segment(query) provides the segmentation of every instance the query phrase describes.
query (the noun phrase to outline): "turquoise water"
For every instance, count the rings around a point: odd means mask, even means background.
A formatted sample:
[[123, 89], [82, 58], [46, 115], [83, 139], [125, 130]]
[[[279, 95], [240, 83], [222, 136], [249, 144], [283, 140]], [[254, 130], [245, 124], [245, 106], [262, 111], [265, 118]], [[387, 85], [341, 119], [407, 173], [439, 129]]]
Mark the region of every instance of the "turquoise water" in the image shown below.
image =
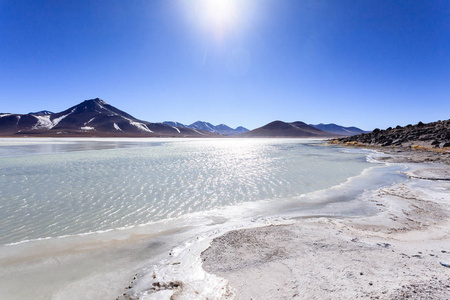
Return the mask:
[[104, 140], [50, 139], [1, 139], [0, 147], [0, 244], [7, 244], [30, 240], [108, 230], [145, 224], [196, 212], [207, 211], [220, 207], [227, 207], [247, 202], [274, 201], [293, 198], [342, 183], [371, 166], [366, 160], [366, 153], [344, 153], [341, 149], [322, 145], [322, 141], [263, 139], [200, 139], [190, 140], [128, 139]]

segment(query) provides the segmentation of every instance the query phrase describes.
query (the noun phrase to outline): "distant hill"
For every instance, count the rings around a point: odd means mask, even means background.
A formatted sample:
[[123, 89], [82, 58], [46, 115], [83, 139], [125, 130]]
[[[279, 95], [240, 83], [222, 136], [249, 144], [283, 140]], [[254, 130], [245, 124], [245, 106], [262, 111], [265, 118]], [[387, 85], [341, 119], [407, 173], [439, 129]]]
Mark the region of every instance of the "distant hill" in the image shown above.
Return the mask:
[[23, 115], [19, 114], [0, 114], [0, 135], [5, 136], [17, 135], [64, 136], [135, 136], [164, 137], [204, 137], [219, 136], [210, 132], [199, 130], [194, 130], [187, 128], [180, 128], [158, 123], [153, 123], [137, 119], [125, 112], [120, 110], [98, 98], [87, 100], [64, 111], [58, 113], [44, 112], [32, 113]]
[[42, 110], [44, 111], [35, 112], [31, 112], [27, 114], [40, 116], [45, 115], [50, 115], [54, 113], [46, 110]]
[[394, 128], [389, 127], [385, 130], [376, 129], [372, 132], [338, 139], [337, 141], [344, 143], [355, 143], [368, 145], [387, 146], [398, 146], [409, 147], [416, 146], [440, 148], [445, 148], [450, 147], [450, 120], [443, 121], [439, 121], [426, 124], [420, 122], [416, 125], [398, 126]]
[[264, 126], [250, 131], [239, 135], [239, 137], [281, 137], [304, 138], [310, 138], [335, 137], [338, 135], [323, 131], [312, 126], [310, 126], [303, 122], [298, 121], [296, 122], [288, 123], [281, 121], [274, 121]]
[[324, 131], [339, 135], [348, 136], [350, 136], [363, 133], [367, 133], [370, 131], [365, 131], [360, 129], [356, 127], [345, 127], [331, 123], [332, 124], [325, 124], [319, 123], [321, 124], [309, 124], [309, 125], [321, 130]]
[[215, 133], [226, 136], [236, 135], [241, 133], [248, 132], [249, 130], [241, 126], [240, 126], [235, 129], [232, 128], [224, 124], [217, 125], [217, 126], [212, 124], [208, 122], [201, 121], [197, 121], [189, 125], [185, 125], [177, 122], [170, 121], [166, 121], [162, 123], [165, 124], [172, 126], [178, 127], [182, 127], [210, 132]]
[[235, 129], [231, 128], [228, 126], [224, 124], [220, 124], [216, 126], [215, 127], [216, 132], [221, 134], [230, 136], [231, 135], [235, 135], [247, 132], [249, 131], [247, 128], [240, 126]]
[[175, 127], [182, 127], [187, 128], [187, 126], [181, 123], [177, 122], [170, 121], [167, 121], [163, 122], [163, 124]]
[[201, 121], [198, 121], [194, 123], [186, 127], [188, 127], [194, 129], [204, 130], [207, 131], [211, 132], [215, 132], [215, 126], [210, 123]]

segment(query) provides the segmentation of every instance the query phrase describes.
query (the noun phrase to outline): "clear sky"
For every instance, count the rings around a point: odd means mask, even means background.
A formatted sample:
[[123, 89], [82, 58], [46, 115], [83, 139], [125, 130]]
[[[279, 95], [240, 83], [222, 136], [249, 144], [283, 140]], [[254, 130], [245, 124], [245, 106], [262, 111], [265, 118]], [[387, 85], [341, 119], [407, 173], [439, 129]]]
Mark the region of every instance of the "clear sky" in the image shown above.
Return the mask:
[[379, 0], [182, 0], [19, 0], [0, 0], [0, 112], [23, 113], [41, 110], [62, 111], [84, 100], [98, 97], [138, 118], [152, 122], [171, 120], [189, 124], [201, 119], [215, 124], [224, 123], [233, 127], [242, 125], [252, 130], [274, 120], [332, 123], [369, 129], [450, 119], [450, 1], [416, 0], [395, 1]]

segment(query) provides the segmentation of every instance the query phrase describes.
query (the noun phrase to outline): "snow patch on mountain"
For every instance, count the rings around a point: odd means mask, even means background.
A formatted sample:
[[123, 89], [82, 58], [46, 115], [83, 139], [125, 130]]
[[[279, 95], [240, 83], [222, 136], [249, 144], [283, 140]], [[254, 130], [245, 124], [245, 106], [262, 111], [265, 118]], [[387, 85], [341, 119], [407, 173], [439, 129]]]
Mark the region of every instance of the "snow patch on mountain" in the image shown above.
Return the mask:
[[148, 128], [145, 124], [138, 122], [137, 122], [130, 120], [130, 124], [138, 128], [139, 130], [151, 133], [153, 133], [153, 131]]
[[60, 117], [56, 118], [52, 120], [53, 126], [53, 127], [55, 126], [62, 120], [71, 114], [76, 110], [74, 109], [69, 113]]
[[113, 123], [114, 128], [118, 131], [122, 131], [120, 127], [115, 123]]
[[179, 129], [173, 126], [170, 127], [174, 128], [178, 133], [181, 133]]
[[51, 115], [32, 115], [37, 119], [37, 123], [32, 127], [32, 130], [36, 130], [45, 129], [49, 130], [56, 126], [58, 123], [69, 115], [75, 111], [73, 109], [71, 112], [67, 114], [51, 120]]
[[50, 129], [54, 126], [51, 120], [50, 119], [50, 115], [35, 115], [33, 116], [37, 119], [37, 123], [32, 127], [32, 130], [46, 129]]
[[192, 129], [192, 130], [201, 135], [207, 135], [203, 133], [198, 131], [197, 129]]
[[83, 124], [86, 125], [92, 122], [96, 117], [94, 117], [92, 118], [87, 122]]
[[178, 127], [186, 128], [189, 127], [181, 123], [172, 121], [165, 121], [163, 122], [162, 123], [162, 124], [169, 125], [169, 126]]

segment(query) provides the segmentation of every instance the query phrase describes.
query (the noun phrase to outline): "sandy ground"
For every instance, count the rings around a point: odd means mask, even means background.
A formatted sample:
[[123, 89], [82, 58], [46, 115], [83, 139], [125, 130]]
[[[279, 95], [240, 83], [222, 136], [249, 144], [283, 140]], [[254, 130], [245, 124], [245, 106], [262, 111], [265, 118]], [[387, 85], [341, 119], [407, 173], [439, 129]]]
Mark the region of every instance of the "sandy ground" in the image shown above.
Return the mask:
[[448, 165], [430, 165], [424, 169], [411, 171], [408, 175], [411, 179], [404, 183], [383, 188], [375, 192], [370, 199], [380, 212], [376, 216], [348, 219], [314, 218], [297, 220], [291, 225], [261, 227], [233, 231], [214, 239], [210, 247], [202, 253], [203, 267], [206, 271], [227, 279], [231, 291], [229, 299], [417, 299], [450, 299], [450, 268], [440, 264], [450, 262], [450, 174]]

